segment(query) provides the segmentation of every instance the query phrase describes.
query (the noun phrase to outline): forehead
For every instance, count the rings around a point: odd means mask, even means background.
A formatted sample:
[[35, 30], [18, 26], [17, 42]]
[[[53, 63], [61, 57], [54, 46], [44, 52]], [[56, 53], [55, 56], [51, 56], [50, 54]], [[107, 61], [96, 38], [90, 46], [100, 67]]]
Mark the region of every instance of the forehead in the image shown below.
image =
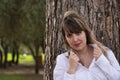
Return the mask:
[[78, 27], [71, 26], [67, 26], [63, 28], [65, 29], [64, 30], [65, 34], [70, 34], [75, 33], [79, 33], [84, 30], [82, 29], [78, 26]]
[[77, 34], [82, 32], [83, 31], [76, 32], [72, 32], [64, 31], [65, 36], [66, 35], [71, 34]]
[[63, 26], [63, 30], [68, 33], [78, 33], [82, 31], [83, 31], [83, 25], [81, 25], [75, 21], [70, 20], [66, 20]]

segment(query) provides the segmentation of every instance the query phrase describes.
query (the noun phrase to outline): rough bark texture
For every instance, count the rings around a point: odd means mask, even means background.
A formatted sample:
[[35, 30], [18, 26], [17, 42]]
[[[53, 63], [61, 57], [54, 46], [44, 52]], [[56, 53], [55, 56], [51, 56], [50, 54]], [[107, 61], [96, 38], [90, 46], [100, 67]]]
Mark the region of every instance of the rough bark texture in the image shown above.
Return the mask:
[[[117, 0], [118, 6], [117, 8], [118, 12], [118, 26], [117, 24], [118, 28], [119, 32], [118, 31], [119, 35], [118, 37], [119, 41], [119, 44], [118, 44], [120, 47], [120, 4], [120, 0]], [[119, 61], [120, 64], [120, 50], [119, 51], [117, 54], [118, 57], [117, 57]], [[119, 46], [118, 49], [120, 49]]]
[[65, 11], [73, 9], [74, 10], [78, 11], [78, 12], [83, 14], [88, 22], [90, 27], [96, 36], [96, 39], [101, 42], [105, 45], [112, 49], [120, 63], [120, 37], [119, 32], [120, 34], [120, 27], [119, 29], [120, 23], [120, 7], [118, 4], [120, 1], [118, 0], [46, 0], [46, 37], [45, 48], [45, 59], [44, 76], [44, 80], [53, 80], [53, 71], [55, 63], [56, 57], [59, 54], [63, 51], [64, 51], [64, 44], [62, 36], [61, 38], [61, 34], [60, 30], [61, 30], [60, 26], [61, 20]]

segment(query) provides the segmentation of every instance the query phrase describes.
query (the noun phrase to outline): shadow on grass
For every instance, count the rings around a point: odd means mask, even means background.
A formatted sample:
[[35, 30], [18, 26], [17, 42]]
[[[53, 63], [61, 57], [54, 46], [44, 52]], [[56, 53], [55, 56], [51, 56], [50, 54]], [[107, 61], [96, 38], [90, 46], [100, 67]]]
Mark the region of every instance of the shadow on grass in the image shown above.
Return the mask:
[[43, 80], [43, 79], [42, 75], [37, 75], [33, 74], [29, 75], [31, 74], [27, 74], [25, 75], [26, 74], [22, 75], [21, 74], [19, 75], [20, 74], [15, 75], [17, 74], [7, 75], [3, 74], [5, 75], [0, 75], [0, 80]]
[[0, 80], [43, 80], [43, 68], [40, 68], [39, 73], [40, 74], [35, 74], [34, 70], [34, 66], [30, 66], [29, 64], [29, 66], [23, 65], [19, 65], [15, 66], [14, 64], [14, 66], [4, 69], [1, 68], [0, 71]]

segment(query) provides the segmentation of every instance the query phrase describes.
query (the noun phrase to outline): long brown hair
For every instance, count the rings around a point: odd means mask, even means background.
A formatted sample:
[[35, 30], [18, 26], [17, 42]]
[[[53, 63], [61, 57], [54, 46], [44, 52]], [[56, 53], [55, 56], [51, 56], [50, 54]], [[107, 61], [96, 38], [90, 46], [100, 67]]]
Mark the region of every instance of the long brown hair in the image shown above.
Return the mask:
[[92, 31], [88, 25], [88, 24], [84, 18], [82, 14], [79, 13], [79, 15], [77, 12], [73, 11], [69, 11], [65, 12], [62, 22], [61, 26], [62, 24], [62, 33], [67, 46], [67, 50], [69, 46], [66, 40], [65, 35], [65, 31], [69, 33], [81, 33], [79, 32], [84, 31], [86, 35], [87, 43], [88, 44], [97, 44], [98, 48], [99, 46], [100, 48], [105, 55], [106, 56], [106, 54], [105, 54], [107, 49], [107, 48], [98, 41], [96, 40]]

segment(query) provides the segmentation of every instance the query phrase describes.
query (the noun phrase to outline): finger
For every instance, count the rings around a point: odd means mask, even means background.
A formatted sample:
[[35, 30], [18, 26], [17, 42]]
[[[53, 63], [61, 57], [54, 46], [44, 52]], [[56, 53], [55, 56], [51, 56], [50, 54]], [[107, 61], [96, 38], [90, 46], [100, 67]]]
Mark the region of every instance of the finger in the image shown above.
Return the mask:
[[97, 44], [93, 44], [94, 49], [96, 46], [97, 48]]
[[96, 54], [102, 53], [101, 49], [99, 47], [95, 47], [93, 53]]
[[70, 51], [70, 55], [74, 55], [76, 54], [72, 51]]
[[72, 58], [76, 61], [79, 61], [79, 58], [76, 56], [75, 56]]
[[101, 50], [99, 46], [97, 46], [93, 49]]

